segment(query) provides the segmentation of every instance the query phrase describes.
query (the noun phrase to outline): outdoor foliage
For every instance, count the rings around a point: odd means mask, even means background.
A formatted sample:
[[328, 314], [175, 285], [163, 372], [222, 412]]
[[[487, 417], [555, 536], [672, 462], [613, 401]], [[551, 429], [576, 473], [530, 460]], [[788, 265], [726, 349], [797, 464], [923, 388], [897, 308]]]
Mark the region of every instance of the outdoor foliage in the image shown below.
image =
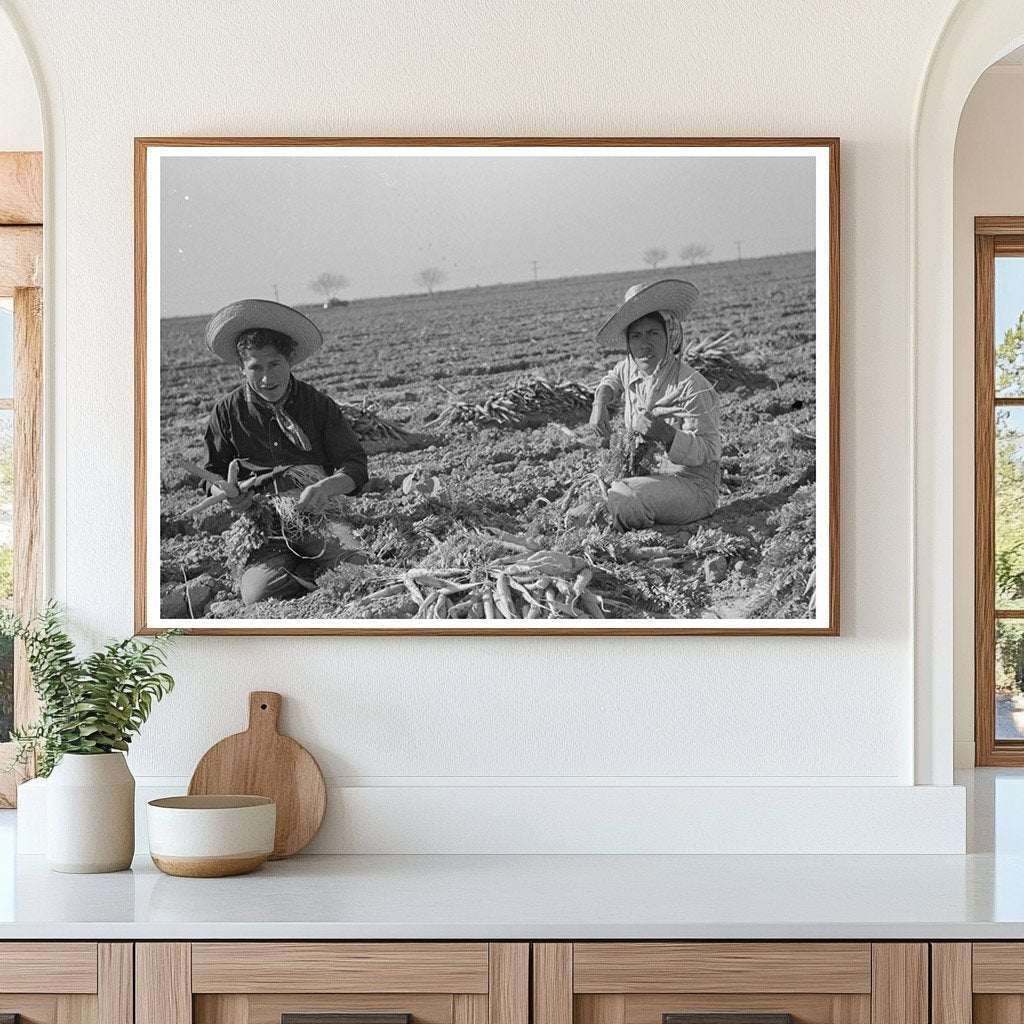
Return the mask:
[[427, 267], [417, 273], [414, 278], [415, 284], [425, 288], [431, 296], [437, 287], [445, 281], [446, 275], [442, 269], [437, 267]]
[[696, 242], [689, 243], [681, 248], [679, 254], [681, 259], [691, 267], [698, 263], [707, 261], [710, 257], [711, 253], [711, 248], [704, 243]]
[[[1019, 412], [1003, 408], [996, 411], [995, 477], [995, 605], [997, 609], [1024, 608], [1024, 436], [1020, 428]], [[1024, 311], [1014, 326], [1006, 330], [996, 350], [995, 367], [997, 396], [1024, 395]], [[997, 620], [996, 638], [997, 656], [997, 685], [1001, 690], [1024, 689], [1024, 633], [1018, 624]]]
[[23, 641], [34, 689], [40, 700], [41, 714], [37, 722], [11, 733], [18, 749], [14, 763], [24, 762], [33, 750], [37, 752], [39, 775], [48, 776], [64, 754], [93, 754], [127, 750], [133, 734], [139, 730], [150, 714], [154, 703], [172, 690], [174, 682], [170, 675], [162, 671], [173, 630], [148, 639], [136, 637], [113, 642], [83, 658], [76, 656], [73, 642], [63, 627], [57, 606], [51, 602], [35, 620], [26, 624], [12, 611], [0, 612], [0, 636]]
[[995, 387], [997, 396], [1019, 396], [1024, 393], [1024, 311], [1022, 311], [1014, 327], [1007, 329], [1001, 343], [997, 346], [995, 367], [996, 375]]
[[668, 252], [664, 248], [658, 247], [651, 247], [644, 251], [643, 256], [644, 263], [654, 269], [668, 258]]
[[323, 296], [324, 300], [329, 303], [337, 298], [337, 293], [349, 284], [348, 280], [343, 274], [324, 272], [309, 284], [312, 291]]

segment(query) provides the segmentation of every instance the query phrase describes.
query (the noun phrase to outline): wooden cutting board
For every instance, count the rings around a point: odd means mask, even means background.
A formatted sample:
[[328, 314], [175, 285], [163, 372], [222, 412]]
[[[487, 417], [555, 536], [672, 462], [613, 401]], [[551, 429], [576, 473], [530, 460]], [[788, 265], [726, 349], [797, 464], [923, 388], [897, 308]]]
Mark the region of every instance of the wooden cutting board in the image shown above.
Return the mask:
[[273, 798], [278, 807], [274, 850], [271, 859], [279, 859], [292, 855], [305, 847], [319, 831], [326, 809], [326, 787], [320, 768], [310, 753], [296, 741], [277, 732], [282, 700], [281, 694], [258, 690], [249, 694], [249, 724], [247, 730], [227, 737], [213, 746], [199, 761], [189, 784], [188, 795], [235, 794], [259, 795]]

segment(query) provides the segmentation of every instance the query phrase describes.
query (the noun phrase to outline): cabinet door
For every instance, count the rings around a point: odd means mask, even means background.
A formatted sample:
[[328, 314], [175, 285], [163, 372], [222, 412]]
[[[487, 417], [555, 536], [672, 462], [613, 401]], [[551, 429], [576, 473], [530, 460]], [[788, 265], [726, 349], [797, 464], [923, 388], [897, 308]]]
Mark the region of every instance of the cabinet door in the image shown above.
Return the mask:
[[0, 942], [0, 1018], [7, 1024], [132, 1024], [132, 948], [130, 943], [60, 942]]
[[1015, 1024], [1024, 1020], [1024, 943], [1016, 942], [937, 943], [933, 945], [933, 979], [935, 1024]]
[[216, 942], [212, 943], [139, 943], [136, 950], [137, 1024], [528, 1024], [529, 946], [523, 943], [404, 942], [400, 943]]
[[928, 958], [925, 944], [738, 942], [611, 942], [603, 943], [537, 943], [534, 948], [534, 1024], [928, 1024]]

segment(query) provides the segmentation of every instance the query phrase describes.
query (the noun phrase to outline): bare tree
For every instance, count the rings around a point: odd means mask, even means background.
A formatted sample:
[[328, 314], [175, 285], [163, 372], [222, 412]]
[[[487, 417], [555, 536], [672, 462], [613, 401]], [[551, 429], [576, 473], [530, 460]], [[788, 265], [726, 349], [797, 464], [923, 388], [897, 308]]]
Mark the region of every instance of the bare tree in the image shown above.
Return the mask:
[[324, 309], [338, 302], [337, 293], [348, 285], [348, 279], [342, 274], [327, 272], [323, 272], [310, 285], [311, 291], [324, 296]]
[[643, 261], [654, 269], [656, 269], [659, 263], [664, 261], [668, 256], [667, 250], [659, 247], [653, 247], [646, 250], [643, 254]]
[[679, 253], [681, 259], [689, 262], [690, 267], [699, 262], [705, 262], [710, 257], [712, 249], [706, 244], [701, 242], [693, 242], [683, 246]]
[[441, 268], [435, 267], [427, 267], [417, 273], [414, 278], [415, 283], [425, 288], [429, 294], [433, 295], [435, 290], [446, 278], [446, 274]]

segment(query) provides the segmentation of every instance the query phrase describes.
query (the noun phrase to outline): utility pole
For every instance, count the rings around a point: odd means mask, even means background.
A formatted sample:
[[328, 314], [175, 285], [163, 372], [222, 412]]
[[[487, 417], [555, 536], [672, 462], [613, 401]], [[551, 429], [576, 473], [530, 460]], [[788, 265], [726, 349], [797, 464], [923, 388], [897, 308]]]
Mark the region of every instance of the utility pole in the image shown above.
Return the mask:
[[278, 287], [276, 283], [272, 285], [273, 287], [275, 297], [275, 301], [280, 302], [278, 291]]
[[737, 261], [742, 261], [742, 241], [738, 240], [734, 242], [737, 250]]
[[538, 274], [538, 261], [534, 260], [532, 264], [535, 287], [539, 287]]

